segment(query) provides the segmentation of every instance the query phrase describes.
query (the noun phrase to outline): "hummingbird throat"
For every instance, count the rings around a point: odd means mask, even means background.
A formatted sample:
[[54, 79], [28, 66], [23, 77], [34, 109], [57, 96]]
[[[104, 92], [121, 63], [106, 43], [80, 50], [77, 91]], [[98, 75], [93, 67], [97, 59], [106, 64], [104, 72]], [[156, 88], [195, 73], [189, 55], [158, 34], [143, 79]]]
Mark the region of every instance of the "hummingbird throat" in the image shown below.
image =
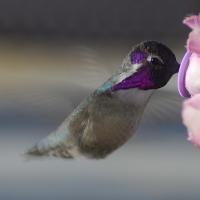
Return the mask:
[[144, 90], [153, 89], [154, 85], [154, 83], [151, 79], [151, 69], [147, 66], [143, 66], [137, 70], [134, 74], [126, 78], [112, 88], [112, 91], [123, 90], [133, 88], [137, 88], [141, 90]]

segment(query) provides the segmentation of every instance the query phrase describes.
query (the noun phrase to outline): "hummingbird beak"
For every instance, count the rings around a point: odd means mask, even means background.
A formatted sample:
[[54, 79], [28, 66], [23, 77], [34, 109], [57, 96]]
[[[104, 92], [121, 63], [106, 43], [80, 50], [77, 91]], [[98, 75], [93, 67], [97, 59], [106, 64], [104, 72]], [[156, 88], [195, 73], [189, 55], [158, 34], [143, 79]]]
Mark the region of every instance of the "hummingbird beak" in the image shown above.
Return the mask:
[[174, 66], [175, 72], [176, 73], [180, 72], [179, 71], [180, 65], [177, 61]]

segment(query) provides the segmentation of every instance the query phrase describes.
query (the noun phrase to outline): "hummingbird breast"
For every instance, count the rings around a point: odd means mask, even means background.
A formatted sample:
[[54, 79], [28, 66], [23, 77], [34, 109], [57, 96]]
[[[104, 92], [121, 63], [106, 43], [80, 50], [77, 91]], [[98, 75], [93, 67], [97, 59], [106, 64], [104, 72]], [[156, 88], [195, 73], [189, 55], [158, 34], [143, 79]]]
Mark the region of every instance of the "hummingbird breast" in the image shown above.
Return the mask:
[[[94, 93], [84, 100], [84, 107], [77, 107], [77, 108], [72, 115], [73, 119], [68, 120], [68, 124], [70, 135], [71, 140], [76, 141], [76, 143], [79, 148], [81, 153], [93, 158], [103, 158], [124, 144], [135, 132], [137, 128], [141, 118], [144, 109], [150, 97], [153, 92], [152, 90], [146, 91], [135, 89], [131, 89], [129, 90], [122, 90], [112, 93], [107, 94], [105, 93], [97, 95]], [[72, 141], [67, 141], [70, 143]]]

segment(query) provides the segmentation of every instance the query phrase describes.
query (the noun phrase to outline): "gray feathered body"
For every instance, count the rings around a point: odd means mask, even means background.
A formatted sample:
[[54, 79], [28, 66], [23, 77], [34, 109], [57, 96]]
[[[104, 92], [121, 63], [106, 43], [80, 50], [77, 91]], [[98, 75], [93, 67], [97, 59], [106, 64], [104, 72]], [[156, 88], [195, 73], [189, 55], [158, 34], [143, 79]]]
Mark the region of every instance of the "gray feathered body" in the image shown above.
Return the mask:
[[[147, 103], [149, 98], [153, 91], [149, 91], [148, 94], [141, 94], [145, 92], [136, 89], [132, 89], [136, 91], [126, 91], [128, 94], [117, 94], [113, 95], [109, 92], [99, 93], [96, 91], [87, 97], [69, 116], [56, 131], [51, 134], [38, 143], [36, 147], [32, 149], [32, 153], [37, 154], [47, 154], [62, 157], [76, 157], [82, 154], [95, 158], [103, 158], [124, 144], [135, 132], [137, 128], [144, 109]], [[137, 99], [140, 95], [144, 97], [143, 101]], [[128, 98], [128, 102], [124, 96], [124, 95]]]

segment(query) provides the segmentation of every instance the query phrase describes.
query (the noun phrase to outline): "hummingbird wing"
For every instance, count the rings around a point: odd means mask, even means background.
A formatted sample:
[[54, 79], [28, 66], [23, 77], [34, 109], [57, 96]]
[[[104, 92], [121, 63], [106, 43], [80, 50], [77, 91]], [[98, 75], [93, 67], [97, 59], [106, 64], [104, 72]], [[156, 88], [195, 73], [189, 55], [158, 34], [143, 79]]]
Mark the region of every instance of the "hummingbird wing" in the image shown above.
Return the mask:
[[[1, 100], [2, 106], [10, 106], [19, 109], [27, 109], [33, 112], [52, 118], [52, 113], [55, 118], [62, 120], [73, 111], [76, 107], [84, 98], [98, 87], [106, 80], [108, 79], [110, 75], [104, 68], [104, 64], [99, 54], [95, 51], [88, 47], [79, 45], [70, 47], [65, 52], [65, 63], [61, 63], [57, 70], [55, 66], [44, 69], [46, 68], [37, 69], [37, 62], [35, 68], [32, 67], [30, 63], [25, 63], [26, 59], [30, 56], [27, 52], [23, 52], [22, 61], [22, 66], [15, 66], [20, 69], [16, 74], [6, 68], [5, 70], [1, 70], [0, 88]], [[66, 67], [61, 67], [61, 65], [66, 65]], [[27, 64], [27, 66], [23, 66], [23, 64]]]
[[[70, 67], [70, 71], [72, 79], [68, 79], [72, 82], [78, 82], [81, 86], [85, 86], [91, 88], [93, 90], [97, 88], [110, 78], [111, 74], [106, 66], [109, 66], [109, 61], [105, 60], [100, 54], [100, 53], [88, 47], [79, 45], [80, 46], [75, 46], [71, 48], [68, 48], [66, 55], [66, 60], [69, 60], [68, 64]], [[76, 77], [75, 79], [73, 78]]]
[[[78, 84], [67, 81], [53, 80], [48, 80], [31, 77], [15, 77], [13, 78], [19, 81], [13, 81], [7, 77], [2, 76], [0, 80], [0, 85], [1, 105], [4, 107], [9, 106], [14, 107], [20, 109], [27, 109], [50, 118], [54, 117], [58, 119], [58, 120], [62, 120], [73, 111], [82, 100], [94, 90], [92, 87], [85, 87]], [[147, 105], [143, 115], [141, 123], [145, 126], [149, 124], [154, 125], [161, 123], [176, 122], [181, 120], [181, 110], [183, 98], [178, 94], [178, 92], [172, 89], [159, 89], [152, 95]]]
[[63, 119], [74, 110], [74, 109], [80, 102], [87, 95], [91, 92], [91, 88], [83, 87], [74, 83], [73, 86], [71, 82], [66, 81], [52, 80], [48, 80], [32, 77], [14, 77], [20, 80], [12, 82], [4, 77], [5, 78], [1, 78], [0, 82], [2, 82], [0, 90], [1, 98], [1, 104], [13, 107], [16, 109], [28, 110], [34, 113], [40, 114], [46, 117], [53, 117]]
[[162, 123], [176, 123], [181, 120], [181, 113], [182, 103], [184, 99], [181, 97], [175, 89], [159, 89], [154, 92], [149, 101], [143, 114], [141, 122], [141, 126], [146, 127], [150, 125], [158, 125]]

